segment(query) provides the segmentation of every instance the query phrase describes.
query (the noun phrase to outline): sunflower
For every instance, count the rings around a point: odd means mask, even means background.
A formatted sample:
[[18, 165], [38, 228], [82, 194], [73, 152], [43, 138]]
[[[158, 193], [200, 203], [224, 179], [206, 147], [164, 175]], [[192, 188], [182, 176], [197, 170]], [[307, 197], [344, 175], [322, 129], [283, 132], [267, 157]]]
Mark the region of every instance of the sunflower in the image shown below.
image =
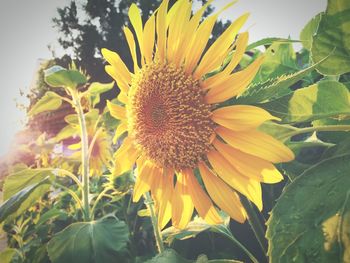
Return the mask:
[[[102, 55], [109, 64], [105, 68], [106, 72], [115, 79], [121, 91], [117, 98], [122, 104], [107, 103], [111, 115], [122, 121], [115, 132], [117, 137], [127, 133], [120, 147], [115, 154], [115, 163], [114, 174], [119, 175], [131, 169], [136, 165], [136, 180], [133, 196], [133, 201], [138, 201], [143, 194], [150, 191], [155, 202], [161, 229], [171, 220], [174, 226], [181, 229], [187, 225], [191, 218], [195, 209], [201, 218], [211, 224], [217, 224], [223, 222], [215, 206], [220, 208], [238, 222], [245, 222], [246, 213], [240, 201], [238, 193], [244, 195], [262, 211], [262, 193], [260, 183], [277, 183], [284, 178], [272, 163], [291, 161], [294, 157], [290, 149], [272, 137], [257, 130], [257, 127], [267, 120], [279, 120], [259, 107], [244, 105], [222, 106], [224, 102], [242, 93], [248, 86], [256, 74], [262, 62], [261, 56], [243, 70], [232, 73], [244, 54], [248, 40], [248, 32], [237, 35], [249, 15], [244, 14], [231, 24], [211, 46], [207, 45], [215, 23], [221, 11], [201, 21], [204, 13], [211, 1], [192, 14], [192, 3], [187, 0], [179, 0], [168, 10], [168, 0], [164, 0], [143, 26], [140, 12], [135, 4], [131, 5], [128, 13], [134, 33], [126, 26], [124, 30], [134, 64], [134, 71], [130, 72], [117, 53], [102, 48]], [[234, 52], [234, 56], [221, 72], [208, 78], [208, 74], [222, 65], [230, 52]]]
[[[112, 158], [112, 155], [110, 151], [110, 144], [108, 132], [103, 129], [96, 130], [96, 125], [90, 125], [87, 127], [89, 146], [89, 154], [90, 160], [89, 158], [90, 175], [92, 176], [96, 175], [100, 177], [106, 168], [110, 166], [110, 162]], [[71, 157], [72, 159], [79, 160], [81, 159], [81, 142], [77, 142], [79, 143], [72, 144], [67, 147], [71, 150], [75, 150]]]

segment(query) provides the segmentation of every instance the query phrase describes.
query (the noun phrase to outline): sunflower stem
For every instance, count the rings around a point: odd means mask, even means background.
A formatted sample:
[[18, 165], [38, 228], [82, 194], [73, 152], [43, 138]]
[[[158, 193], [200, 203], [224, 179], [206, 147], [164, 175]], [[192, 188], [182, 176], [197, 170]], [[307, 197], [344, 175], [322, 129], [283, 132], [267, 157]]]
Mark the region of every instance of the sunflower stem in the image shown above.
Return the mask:
[[162, 238], [160, 229], [158, 224], [158, 220], [154, 210], [154, 203], [148, 192], [144, 194], [145, 203], [150, 212], [151, 218], [151, 220], [153, 227], [156, 243], [158, 251], [158, 253], [163, 253], [165, 249], [164, 250], [164, 246]]
[[325, 126], [310, 127], [298, 129], [294, 131], [287, 133], [280, 137], [278, 138], [283, 141], [287, 139], [296, 135], [307, 133], [315, 132], [320, 131], [350, 131], [350, 125], [323, 125]]
[[81, 149], [82, 155], [81, 153], [82, 158], [81, 163], [82, 161], [82, 180], [83, 192], [82, 196], [83, 202], [83, 212], [85, 221], [90, 221], [89, 193], [89, 146], [87, 130], [86, 124], [85, 117], [80, 100], [80, 96], [76, 90], [70, 90], [73, 100], [74, 106], [76, 110], [78, 117], [80, 129], [81, 137], [81, 142], [82, 146]]
[[249, 200], [242, 196], [241, 200], [242, 204], [244, 207], [248, 215], [248, 221], [253, 231], [264, 254], [267, 255], [267, 241], [265, 237], [265, 232], [260, 220], [254, 208]]

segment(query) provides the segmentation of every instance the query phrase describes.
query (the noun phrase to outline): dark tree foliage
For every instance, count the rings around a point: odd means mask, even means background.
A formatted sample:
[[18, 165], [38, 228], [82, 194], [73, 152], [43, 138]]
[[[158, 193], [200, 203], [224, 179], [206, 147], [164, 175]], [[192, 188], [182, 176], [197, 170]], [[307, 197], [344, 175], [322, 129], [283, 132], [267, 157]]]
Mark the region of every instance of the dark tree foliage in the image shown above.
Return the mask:
[[[107, 82], [112, 80], [104, 71], [103, 60], [99, 51], [104, 47], [116, 51], [131, 69], [131, 59], [130, 54], [123, 31], [124, 26], [129, 25], [128, 10], [131, 4], [136, 2], [139, 7], [142, 11], [142, 18], [144, 23], [149, 16], [159, 5], [162, 0], [141, 0], [137, 1], [133, 0], [88, 0], [86, 1], [72, 1], [68, 6], [58, 9], [58, 16], [53, 19], [54, 24], [60, 33], [59, 44], [77, 60], [77, 64], [87, 71], [93, 81]], [[217, 38], [221, 34], [229, 23], [218, 22], [214, 28], [212, 40]], [[204, 16], [207, 16], [215, 10], [210, 6]], [[169, 2], [171, 6], [177, 0], [173, 0]], [[199, 0], [204, 4], [207, 0]]]

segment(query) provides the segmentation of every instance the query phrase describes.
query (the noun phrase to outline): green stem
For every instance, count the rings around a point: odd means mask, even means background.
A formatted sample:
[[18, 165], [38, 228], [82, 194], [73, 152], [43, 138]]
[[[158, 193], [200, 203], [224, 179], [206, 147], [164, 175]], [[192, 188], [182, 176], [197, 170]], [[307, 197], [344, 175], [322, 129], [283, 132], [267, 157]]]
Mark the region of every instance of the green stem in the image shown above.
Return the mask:
[[265, 237], [265, 232], [260, 220], [254, 208], [251, 203], [247, 198], [243, 197], [241, 199], [242, 204], [244, 207], [248, 215], [248, 221], [256, 237], [261, 248], [265, 255], [267, 254], [267, 241]]
[[80, 190], [83, 190], [83, 186], [82, 184], [76, 176], [72, 173], [66, 170], [62, 169], [57, 169], [58, 171], [67, 176], [71, 178], [77, 185]]
[[53, 172], [57, 171], [58, 172], [62, 173], [62, 174], [67, 176], [71, 178], [77, 185], [80, 190], [84, 189], [83, 188], [83, 187], [80, 181], [79, 180], [74, 174], [67, 170], [59, 168], [42, 168], [42, 170], [45, 170]]
[[153, 227], [156, 243], [158, 250], [159, 253], [163, 253], [164, 251], [164, 245], [162, 239], [161, 232], [158, 224], [158, 220], [154, 210], [154, 203], [150, 196], [150, 195], [148, 192], [144, 194], [145, 202], [146, 205], [149, 210], [151, 215], [151, 219]]
[[324, 126], [310, 127], [298, 129], [294, 131], [287, 133], [280, 137], [278, 138], [283, 141], [287, 139], [296, 135], [307, 133], [315, 132], [320, 131], [350, 131], [350, 125], [326, 125]]
[[63, 189], [71, 195], [74, 200], [75, 200], [78, 205], [80, 209], [83, 209], [83, 204], [82, 202], [76, 193], [69, 188], [58, 183], [54, 182], [53, 184], [58, 187]]
[[[229, 239], [237, 246], [250, 258], [253, 263], [259, 263], [259, 262], [249, 250], [241, 243], [230, 233], [226, 233], [222, 231], [218, 231], [216, 232], [222, 234]], [[216, 227], [214, 226], [213, 226], [214, 228]]]
[[107, 195], [105, 195], [108, 190], [110, 190], [109, 188], [105, 188], [97, 197], [91, 210], [91, 215], [94, 220], [94, 212], [97, 206], [97, 205], [102, 198], [103, 197]]
[[78, 117], [81, 133], [81, 140], [82, 148], [81, 146], [82, 156], [82, 173], [83, 197], [84, 217], [85, 221], [90, 221], [89, 193], [89, 147], [88, 136], [85, 118], [84, 114], [80, 100], [79, 93], [72, 89], [71, 93], [73, 100], [74, 104]]

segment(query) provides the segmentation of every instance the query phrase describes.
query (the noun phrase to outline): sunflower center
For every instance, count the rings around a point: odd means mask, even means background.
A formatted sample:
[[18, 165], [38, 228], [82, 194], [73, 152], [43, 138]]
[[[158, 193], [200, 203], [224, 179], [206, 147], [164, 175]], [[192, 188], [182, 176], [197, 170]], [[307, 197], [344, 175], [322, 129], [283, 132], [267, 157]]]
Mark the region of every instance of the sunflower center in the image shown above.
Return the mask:
[[177, 68], [170, 64], [152, 63], [154, 64], [147, 65], [134, 76], [129, 94], [130, 101], [127, 107], [129, 130], [130, 135], [134, 138], [136, 145], [147, 157], [163, 167], [169, 167], [181, 170], [188, 168], [194, 168], [208, 150], [210, 146], [210, 137], [213, 132], [214, 124], [210, 118], [210, 106], [204, 102], [203, 93], [198, 80], [194, 80], [191, 76], [187, 76], [182, 69]]

